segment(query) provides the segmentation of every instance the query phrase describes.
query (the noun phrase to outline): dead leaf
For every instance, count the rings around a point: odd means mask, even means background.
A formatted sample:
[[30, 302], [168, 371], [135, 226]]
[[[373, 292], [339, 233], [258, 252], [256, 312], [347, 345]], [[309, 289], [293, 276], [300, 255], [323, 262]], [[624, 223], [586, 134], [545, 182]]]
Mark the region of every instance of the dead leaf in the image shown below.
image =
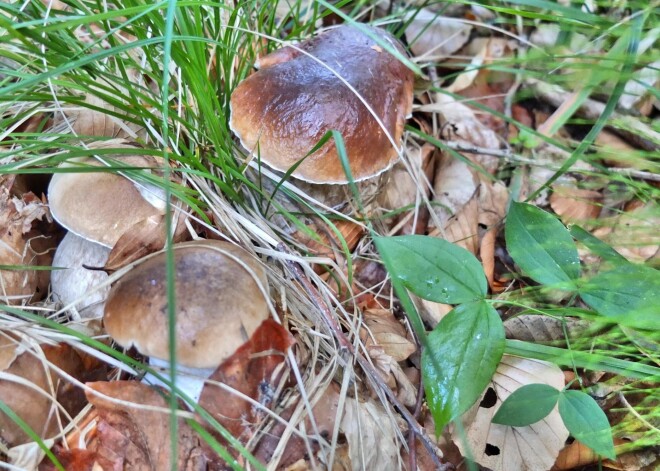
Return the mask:
[[603, 226], [593, 231], [593, 235], [611, 246], [618, 252], [632, 262], [640, 262], [648, 260], [657, 254], [660, 247], [660, 236], [656, 228], [660, 225], [660, 208], [653, 200], [645, 204], [639, 202], [629, 206], [626, 211], [617, 216], [606, 218], [602, 218], [598, 221]]
[[341, 430], [344, 434], [349, 445], [349, 455], [353, 470], [387, 470], [400, 469], [402, 465], [398, 451], [400, 447], [397, 438], [396, 425], [380, 404], [374, 401], [360, 402], [352, 398], [347, 398], [343, 417], [340, 424]]
[[[473, 171], [467, 163], [449, 156], [443, 155], [439, 165], [436, 170], [434, 182], [434, 194], [433, 201], [440, 206], [433, 209], [437, 218], [441, 225], [440, 229], [444, 229], [448, 223], [449, 219], [460, 211], [463, 206], [470, 201], [475, 194], [478, 186], [478, 181]], [[442, 235], [441, 230], [439, 235]]]
[[[478, 220], [479, 212], [477, 195], [475, 194], [456, 214], [449, 219], [444, 229], [444, 238], [448, 241], [453, 243], [467, 250], [476, 255], [478, 246]], [[437, 235], [435, 229], [430, 235]]]
[[249, 340], [228, 359], [223, 362], [209, 378], [200, 395], [199, 404], [208, 412], [236, 438], [246, 443], [253, 435], [259, 422], [264, 418], [264, 412], [237, 395], [215, 384], [220, 383], [249, 397], [266, 408], [271, 407], [277, 399], [276, 395], [285, 370], [281, 367], [285, 361], [287, 351], [295, 342], [290, 333], [271, 318], [262, 323]]
[[561, 219], [564, 224], [576, 223], [581, 224], [591, 221], [597, 218], [600, 214], [602, 207], [603, 196], [600, 192], [562, 185], [553, 185], [552, 189], [553, 191], [549, 199], [550, 204], [553, 210]]
[[[86, 391], [88, 401], [96, 407], [99, 419], [94, 447], [89, 449], [96, 454], [96, 460], [104, 470], [117, 469], [156, 471], [171, 469], [170, 413], [139, 408], [142, 404], [168, 409], [168, 402], [164, 395], [155, 389], [136, 381], [88, 382], [89, 387], [102, 395]], [[177, 460], [174, 469], [190, 471], [205, 468], [211, 459], [205, 455], [198, 436], [183, 419], [179, 419], [178, 427]]]
[[506, 338], [538, 343], [544, 343], [556, 341], [565, 341], [566, 337], [564, 331], [564, 327], [570, 338], [578, 338], [584, 335], [589, 325], [588, 321], [575, 318], [568, 318], [560, 319], [548, 316], [536, 315], [521, 315], [506, 320], [504, 323]]
[[377, 345], [383, 348], [384, 352], [398, 362], [405, 360], [417, 350], [416, 345], [409, 339], [406, 330], [403, 326], [394, 316], [390, 310], [380, 309], [368, 309], [363, 314], [364, 324], [369, 334], [363, 335], [365, 346]]
[[20, 197], [12, 195], [12, 188], [16, 180], [14, 175], [2, 175], [0, 179], [0, 302], [11, 305], [27, 304], [37, 292], [39, 284], [39, 273], [34, 270], [20, 268], [38, 264], [39, 255], [32, 247], [30, 241], [35, 235], [31, 231], [35, 222], [49, 217], [48, 208], [42, 201], [31, 192], [22, 194]]
[[[165, 215], [151, 215], [145, 219], [137, 222], [120, 237], [108, 255], [104, 270], [109, 272], [113, 272], [145, 256], [163, 249], [166, 241]], [[186, 241], [187, 229], [185, 222], [185, 213], [177, 212], [178, 217], [173, 225], [176, 225], [172, 239], [173, 243]]]
[[[69, 421], [66, 414], [75, 415], [82, 407], [81, 396], [74, 391], [74, 386], [52, 369], [54, 365], [78, 379], [82, 378], [84, 369], [81, 358], [74, 349], [64, 343], [56, 346], [40, 345], [42, 359], [28, 345], [23, 345], [20, 339], [3, 331], [0, 336], [0, 346], [1, 356], [6, 367], [1, 373], [3, 377], [0, 381], [0, 399], [20, 417], [42, 438], [52, 438], [59, 430], [59, 424], [66, 425]], [[29, 442], [31, 438], [12, 420], [0, 411], [0, 438], [9, 448]]]
[[471, 32], [472, 26], [458, 19], [441, 16], [427, 9], [423, 8], [415, 11], [414, 15], [410, 15], [406, 18], [407, 24], [405, 35], [407, 41], [415, 57], [428, 61], [436, 61], [452, 54], [460, 49], [468, 40]]
[[562, 371], [556, 366], [545, 362], [504, 355], [493, 377], [491, 384], [481, 398], [462, 418], [467, 442], [463, 441], [459, 432], [455, 430], [451, 436], [465, 457], [468, 447], [476, 462], [495, 471], [534, 471], [551, 469], [569, 434], [556, 408], [545, 418], [534, 424], [524, 427], [511, 427], [491, 423], [492, 418], [506, 398], [523, 385], [534, 383], [546, 384], [561, 390], [564, 386], [564, 377]]

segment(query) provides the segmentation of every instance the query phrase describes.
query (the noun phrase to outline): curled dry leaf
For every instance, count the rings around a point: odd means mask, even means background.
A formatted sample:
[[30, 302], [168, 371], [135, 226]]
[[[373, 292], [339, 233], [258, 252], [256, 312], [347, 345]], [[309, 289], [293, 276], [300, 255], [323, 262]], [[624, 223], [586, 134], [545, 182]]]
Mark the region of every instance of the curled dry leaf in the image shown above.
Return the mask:
[[401, 458], [398, 451], [400, 447], [397, 437], [397, 425], [393, 417], [387, 414], [380, 403], [373, 401], [361, 402], [352, 398], [347, 398], [343, 417], [340, 424], [341, 430], [344, 434], [349, 445], [349, 453], [353, 470], [365, 469], [386, 470], [401, 469], [402, 465]]
[[513, 427], [490, 423], [493, 417], [504, 400], [519, 388], [527, 384], [536, 383], [546, 384], [560, 390], [564, 387], [564, 375], [557, 366], [540, 361], [520, 358], [504, 355], [493, 377], [491, 384], [482, 397], [461, 419], [465, 430], [466, 442], [461, 438], [462, 434], [455, 430], [451, 436], [465, 457], [468, 447], [476, 462], [495, 471], [507, 471], [514, 470], [527, 471], [546, 470], [552, 467], [569, 434], [556, 408], [546, 417], [538, 422], [525, 427]]
[[427, 61], [436, 61], [447, 57], [459, 50], [468, 40], [473, 27], [459, 19], [444, 17], [423, 7], [406, 17], [407, 25], [405, 32], [406, 39], [415, 57]]
[[576, 223], [581, 224], [596, 219], [600, 214], [602, 207], [603, 196], [600, 192], [561, 185], [555, 185], [552, 187], [553, 191], [549, 199], [550, 204], [553, 210], [561, 219], [564, 224]]
[[[479, 242], [478, 233], [478, 221], [479, 211], [477, 195], [475, 194], [456, 214], [449, 219], [444, 229], [444, 238], [449, 241], [469, 251], [476, 255]], [[437, 229], [430, 234], [435, 235]]]
[[369, 309], [364, 312], [363, 316], [364, 320], [364, 324], [368, 332], [363, 332], [365, 346], [377, 345], [383, 348], [384, 352], [398, 362], [405, 360], [416, 351], [416, 345], [408, 337], [406, 330], [400, 322], [396, 320], [391, 311], [382, 309]]
[[[152, 215], [138, 222], [131, 227], [119, 238], [107, 257], [103, 270], [113, 272], [145, 256], [163, 249], [166, 243], [165, 215]], [[172, 238], [173, 243], [186, 241], [187, 231], [185, 223], [185, 214], [178, 211]]]
[[[209, 378], [201, 393], [199, 404], [206, 410], [237, 439], [246, 442], [252, 437], [261, 421], [265, 416], [263, 409], [269, 409], [277, 403], [277, 393], [280, 389], [282, 380], [287, 384], [289, 380], [285, 367], [286, 353], [294, 343], [292, 335], [272, 318], [262, 323], [249, 340], [229, 358], [223, 362]], [[238, 394], [246, 395], [262, 407], [256, 406], [242, 398]], [[220, 382], [224, 387], [218, 386]]]
[[34, 270], [20, 268], [39, 264], [41, 260], [31, 243], [33, 222], [49, 217], [48, 208], [41, 200], [32, 193], [25, 193], [19, 197], [12, 194], [12, 190], [15, 180], [15, 175], [0, 176], [0, 302], [12, 305], [25, 303], [31, 300], [36, 293], [39, 285], [39, 273]]
[[440, 236], [449, 222], [450, 218], [458, 213], [473, 197], [476, 193], [479, 183], [478, 179], [474, 173], [473, 169], [465, 162], [454, 158], [443, 153], [440, 163], [436, 168], [436, 172], [434, 182], [434, 194], [433, 201], [439, 205], [433, 208], [436, 218], [431, 218], [430, 225], [435, 226], [434, 222], [437, 220], [441, 227], [437, 227]]
[[[338, 254], [343, 254], [343, 247], [337, 234], [323, 222], [317, 220], [307, 228], [313, 231], [320, 240], [311, 237], [302, 231], [298, 230], [294, 235], [295, 239], [304, 245], [307, 250], [314, 256], [328, 257], [338, 261], [345, 257]], [[333, 221], [335, 228], [341, 235], [347, 246], [349, 252], [353, 251], [361, 239], [365, 232], [364, 227], [353, 222], [345, 220]]]

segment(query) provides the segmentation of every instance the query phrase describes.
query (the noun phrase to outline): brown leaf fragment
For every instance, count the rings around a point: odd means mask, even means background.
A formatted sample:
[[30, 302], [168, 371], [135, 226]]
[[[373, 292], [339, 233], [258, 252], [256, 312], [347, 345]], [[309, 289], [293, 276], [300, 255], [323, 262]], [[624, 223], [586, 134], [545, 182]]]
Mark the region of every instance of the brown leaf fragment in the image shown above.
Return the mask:
[[566, 337], [564, 333], [564, 323], [567, 332], [570, 338], [578, 338], [583, 335], [589, 326], [589, 322], [580, 319], [572, 318], [558, 319], [550, 316], [532, 315], [522, 315], [505, 320], [504, 324], [506, 338], [531, 342], [542, 342], [563, 341]]
[[566, 186], [554, 185], [552, 194], [549, 199], [552, 209], [561, 219], [564, 224], [576, 223], [580, 224], [596, 219], [600, 214], [602, 206], [603, 197], [601, 193], [597, 191], [589, 190]]
[[12, 190], [17, 177], [13, 175], [2, 175], [0, 179], [0, 264], [7, 267], [0, 267], [0, 302], [11, 305], [16, 305], [28, 303], [36, 293], [39, 286], [40, 278], [39, 273], [35, 270], [21, 268], [37, 264], [41, 261], [47, 262], [47, 258], [40, 258], [38, 252], [32, 247], [31, 240], [40, 235], [31, 231], [35, 222], [49, 217], [48, 208], [40, 199], [30, 192], [24, 193], [20, 196], [14, 196]]
[[[66, 378], [60, 377], [52, 365], [56, 366], [76, 378], [81, 378], [84, 370], [81, 358], [74, 349], [65, 344], [55, 345], [40, 345], [40, 352], [28, 351], [18, 338], [3, 331], [0, 335], [0, 357], [5, 368], [1, 371], [8, 377], [0, 380], [0, 399], [30, 426], [42, 438], [52, 438], [59, 430], [59, 423], [65, 426], [68, 422], [67, 415], [75, 415], [83, 406], [80, 396]], [[0, 438], [9, 448], [32, 441], [30, 437], [4, 413], [0, 413]]]
[[[99, 468], [106, 470], [98, 462], [98, 456], [95, 452], [79, 448], [71, 449], [67, 449], [59, 445], [55, 445], [52, 450], [55, 456], [66, 471], [100, 471]], [[51, 462], [46, 459], [38, 467], [38, 471], [53, 471], [57, 470], [56, 466]]]
[[[118, 240], [110, 252], [104, 270], [110, 272], [115, 271], [145, 256], [163, 249], [166, 242], [165, 215], [152, 215], [144, 219], [137, 222], [125, 232]], [[175, 230], [172, 239], [173, 243], [186, 241], [187, 229], [184, 222], [184, 214], [180, 212], [176, 222]]]
[[365, 346], [377, 345], [383, 348], [384, 352], [398, 362], [405, 360], [417, 350], [416, 345], [408, 337], [406, 330], [403, 326], [394, 316], [390, 310], [380, 309], [370, 309], [365, 311], [363, 315], [365, 327], [368, 331], [365, 336]]
[[[294, 238], [303, 244], [310, 253], [315, 256], [324, 256], [336, 260], [343, 258], [343, 246], [336, 232], [325, 224], [318, 221], [309, 227], [317, 236], [318, 240], [310, 236], [302, 231], [298, 231], [294, 234]], [[353, 250], [361, 239], [364, 234], [364, 227], [350, 221], [339, 220], [334, 222], [334, 229], [338, 231], [345, 242], [349, 252]]]
[[436, 61], [446, 57], [456, 52], [468, 41], [472, 26], [458, 19], [440, 16], [426, 7], [415, 11], [414, 15], [409, 15], [405, 32], [406, 39], [409, 43], [414, 56], [418, 58], [423, 57], [423, 61]]
[[[256, 426], [263, 418], [264, 412], [232, 391], [231, 389], [251, 398], [265, 408], [271, 408], [277, 399], [275, 395], [282, 379], [289, 380], [282, 376], [285, 370], [282, 366], [286, 358], [286, 352], [294, 343], [293, 336], [283, 327], [272, 319], [266, 319], [254, 333], [251, 338], [228, 359], [223, 362], [210, 377], [201, 394], [199, 404], [208, 412], [236, 438], [245, 442], [253, 435]], [[223, 383], [224, 388], [214, 383]]]
[[[99, 420], [97, 431], [95, 452], [98, 461], [104, 471], [124, 470], [155, 471], [171, 469], [170, 417], [168, 412], [145, 409], [139, 406], [155, 406], [165, 409], [169, 408], [167, 398], [157, 390], [136, 381], [88, 382], [88, 386], [99, 394], [86, 391], [87, 398], [97, 409]], [[199, 437], [183, 419], [179, 419], [178, 427], [177, 460], [174, 469], [190, 471], [206, 469], [209, 459], [204, 453]]]

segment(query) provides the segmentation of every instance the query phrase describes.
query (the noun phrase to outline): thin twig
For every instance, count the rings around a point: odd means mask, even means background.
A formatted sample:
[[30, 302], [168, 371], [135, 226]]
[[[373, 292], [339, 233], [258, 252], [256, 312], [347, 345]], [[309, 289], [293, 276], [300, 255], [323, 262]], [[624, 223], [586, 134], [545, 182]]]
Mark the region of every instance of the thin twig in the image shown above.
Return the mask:
[[[468, 153], [490, 155], [514, 162], [537, 166], [541, 166], [556, 170], [560, 168], [555, 163], [544, 160], [537, 160], [529, 159], [513, 153], [509, 150], [505, 149], [496, 149], [474, 146], [452, 141], [447, 141], [442, 143], [455, 151]], [[608, 171], [632, 178], [634, 178], [656, 182], [660, 182], [660, 174], [628, 168], [620, 168], [614, 167], [608, 169]], [[560, 149], [556, 149], [552, 151], [564, 154], [568, 157], [569, 153]], [[590, 166], [587, 168], [580, 168], [580, 170], [598, 171]]]
[[[325, 321], [339, 343], [341, 348], [349, 352], [355, 359], [371, 380], [388, 398], [391, 403], [403, 417], [409, 427], [420, 439], [429, 453], [439, 471], [449, 471], [455, 469], [451, 463], [442, 463], [436, 453], [436, 447], [421, 426], [409, 411], [400, 402], [371, 364], [361, 355], [357, 353], [346, 337], [338, 322], [316, 288], [306, 276], [300, 264], [288, 258], [285, 262], [297, 280], [302, 286], [313, 302], [322, 314]], [[282, 243], [277, 244], [277, 250], [290, 256], [292, 252]]]

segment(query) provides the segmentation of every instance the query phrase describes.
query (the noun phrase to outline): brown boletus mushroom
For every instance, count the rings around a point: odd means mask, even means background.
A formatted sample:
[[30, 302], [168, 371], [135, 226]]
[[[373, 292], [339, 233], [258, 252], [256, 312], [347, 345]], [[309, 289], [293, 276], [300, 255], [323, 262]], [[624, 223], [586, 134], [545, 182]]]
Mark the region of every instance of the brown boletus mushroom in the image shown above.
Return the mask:
[[[357, 182], [377, 175], [394, 165], [399, 155], [398, 147], [403, 133], [405, 120], [412, 110], [414, 74], [404, 64], [378, 44], [372, 37], [378, 37], [385, 43], [405, 55], [405, 51], [397, 39], [382, 29], [361, 25], [370, 35], [353, 26], [341, 26], [292, 47], [285, 47], [263, 58], [258, 71], [239, 84], [231, 96], [231, 128], [246, 149], [258, 155], [262, 162], [283, 173], [306, 156], [329, 130], [339, 131], [343, 136], [353, 178]], [[328, 143], [301, 162], [292, 175], [309, 183], [340, 184], [349, 182], [333, 142]]]
[[[48, 189], [48, 197], [51, 213], [60, 224], [70, 231], [84, 238], [111, 248], [127, 230], [149, 217], [164, 214], [164, 201], [160, 206], [157, 198], [148, 201], [144, 196], [149, 193], [141, 190], [131, 181], [115, 172], [106, 170], [97, 172], [63, 172], [54, 174]], [[143, 156], [114, 156], [112, 159], [129, 167], [152, 167], [156, 163]], [[78, 165], [101, 166], [99, 162], [93, 159], [81, 159]], [[74, 162], [68, 162], [64, 165], [71, 168]], [[155, 187], [149, 191], [159, 191]]]
[[[177, 365], [190, 368], [215, 368], [234, 353], [269, 315], [268, 303], [260, 289], [268, 287], [265, 270], [248, 252], [230, 243], [212, 240], [179, 243], [173, 246], [175, 260], [176, 356]], [[161, 252], [141, 260], [111, 288], [105, 307], [104, 325], [109, 335], [119, 344], [127, 348], [134, 346], [144, 356], [169, 361], [167, 276], [166, 271], [166, 254]]]

